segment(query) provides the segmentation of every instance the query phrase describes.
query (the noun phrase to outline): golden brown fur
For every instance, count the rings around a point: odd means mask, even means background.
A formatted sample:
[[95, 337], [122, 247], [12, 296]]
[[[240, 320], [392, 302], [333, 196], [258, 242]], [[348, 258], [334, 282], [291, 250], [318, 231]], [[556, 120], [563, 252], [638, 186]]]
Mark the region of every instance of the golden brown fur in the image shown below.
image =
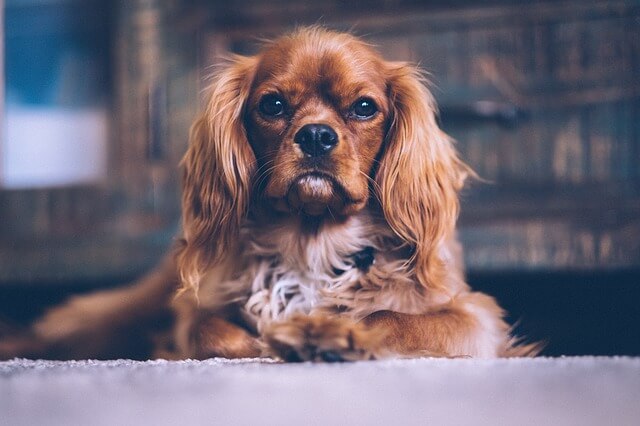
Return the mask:
[[[487, 357], [534, 354], [536, 346], [518, 346], [503, 318], [503, 312], [491, 297], [471, 291], [464, 281], [461, 252], [455, 238], [459, 191], [471, 171], [458, 157], [450, 139], [437, 127], [434, 102], [418, 69], [410, 64], [384, 61], [374, 49], [353, 36], [313, 27], [300, 29], [269, 44], [255, 57], [237, 57], [215, 77], [206, 108], [192, 126], [190, 145], [183, 161], [183, 238], [172, 258], [151, 285], [147, 284], [93, 296], [56, 309], [34, 327], [32, 337], [43, 347], [91, 330], [106, 344], [112, 314], [120, 313], [120, 321], [136, 319], [118, 300], [141, 291], [159, 295], [156, 299], [139, 300], [139, 306], [171, 306], [177, 320], [167, 344], [157, 346], [156, 355], [179, 358], [240, 357], [270, 355], [293, 361], [307, 360], [326, 361], [368, 359], [393, 356], [462, 356]], [[362, 253], [370, 253], [370, 260], [362, 266], [355, 259]], [[178, 280], [181, 287], [174, 298], [168, 297]], [[61, 325], [78, 323], [72, 334]], [[325, 133], [304, 133], [311, 126]], [[101, 306], [99, 315], [86, 305]], [[82, 318], [100, 317], [92, 322]]]

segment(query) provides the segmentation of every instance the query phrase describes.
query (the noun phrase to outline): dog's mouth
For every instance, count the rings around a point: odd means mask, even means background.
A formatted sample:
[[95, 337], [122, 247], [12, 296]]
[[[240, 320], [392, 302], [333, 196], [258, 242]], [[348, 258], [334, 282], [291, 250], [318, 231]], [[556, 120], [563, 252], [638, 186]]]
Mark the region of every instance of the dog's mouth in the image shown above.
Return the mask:
[[331, 176], [321, 172], [312, 172], [301, 175], [295, 178], [289, 187], [286, 196], [286, 201], [288, 206], [291, 211], [301, 212], [310, 216], [320, 216], [328, 213], [330, 214], [342, 211], [345, 204], [350, 202], [346, 194], [344, 187]]

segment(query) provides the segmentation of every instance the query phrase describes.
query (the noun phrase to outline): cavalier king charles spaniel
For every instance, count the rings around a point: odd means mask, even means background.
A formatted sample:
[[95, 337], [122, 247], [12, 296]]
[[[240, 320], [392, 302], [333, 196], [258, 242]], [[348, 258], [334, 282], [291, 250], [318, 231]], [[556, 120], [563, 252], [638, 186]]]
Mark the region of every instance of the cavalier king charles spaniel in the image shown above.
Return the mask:
[[191, 128], [189, 148], [183, 160], [182, 236], [174, 251], [157, 270], [130, 287], [80, 296], [48, 313], [32, 327], [29, 337], [3, 342], [4, 354], [39, 354], [65, 358], [110, 355], [119, 335], [142, 324], [165, 306], [174, 313], [171, 332], [155, 340], [155, 357], [187, 358], [272, 356], [287, 361], [347, 361], [396, 357], [441, 356], [483, 358], [532, 355], [539, 349], [537, 344], [521, 345], [503, 318], [504, 313], [492, 297], [471, 290], [464, 279], [461, 249], [454, 234], [459, 207], [458, 194], [471, 170], [459, 158], [450, 139], [437, 125], [435, 104], [419, 68], [407, 63], [386, 61], [370, 45], [349, 34], [314, 27], [301, 29], [268, 43], [257, 56], [235, 58], [214, 77], [206, 106]]

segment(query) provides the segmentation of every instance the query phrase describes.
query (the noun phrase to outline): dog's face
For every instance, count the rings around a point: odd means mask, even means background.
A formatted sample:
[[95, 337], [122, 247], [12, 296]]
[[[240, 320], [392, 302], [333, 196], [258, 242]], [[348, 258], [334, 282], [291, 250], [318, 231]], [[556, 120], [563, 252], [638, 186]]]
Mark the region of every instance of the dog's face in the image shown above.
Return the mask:
[[[308, 216], [340, 225], [342, 219], [369, 207], [382, 213], [387, 224], [410, 249], [417, 279], [425, 285], [438, 280], [442, 263], [436, 255], [438, 245], [453, 233], [458, 211], [458, 193], [469, 170], [458, 158], [450, 140], [436, 125], [434, 103], [419, 70], [411, 64], [385, 61], [376, 51], [352, 35], [312, 27], [300, 29], [269, 44], [255, 57], [238, 57], [215, 76], [206, 108], [192, 127], [189, 148], [183, 160], [184, 174], [182, 199], [184, 242], [178, 261], [183, 283], [195, 286], [206, 268], [226, 258], [238, 244], [239, 232], [250, 210], [256, 217], [265, 214], [262, 205], [290, 216]], [[262, 217], [267, 227], [271, 217]]]
[[245, 114], [248, 138], [258, 163], [257, 179], [265, 198], [276, 210], [315, 216], [327, 215], [340, 216], [352, 214], [365, 206], [369, 198], [369, 182], [373, 174], [375, 160], [382, 147], [388, 126], [389, 110], [387, 79], [383, 73], [384, 61], [371, 49], [357, 39], [330, 40], [320, 44], [314, 39], [296, 40], [289, 38], [273, 44], [260, 57], [251, 87]]

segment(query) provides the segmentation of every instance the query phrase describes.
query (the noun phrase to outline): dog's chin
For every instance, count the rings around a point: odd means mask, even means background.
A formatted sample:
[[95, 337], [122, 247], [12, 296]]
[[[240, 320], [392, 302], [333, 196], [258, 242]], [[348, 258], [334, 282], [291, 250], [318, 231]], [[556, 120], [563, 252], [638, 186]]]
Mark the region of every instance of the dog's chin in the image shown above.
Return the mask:
[[286, 203], [290, 211], [302, 213], [311, 216], [322, 216], [326, 214], [339, 214], [344, 208], [347, 202], [344, 189], [330, 176], [319, 173], [310, 173], [297, 177], [290, 185], [286, 195]]

